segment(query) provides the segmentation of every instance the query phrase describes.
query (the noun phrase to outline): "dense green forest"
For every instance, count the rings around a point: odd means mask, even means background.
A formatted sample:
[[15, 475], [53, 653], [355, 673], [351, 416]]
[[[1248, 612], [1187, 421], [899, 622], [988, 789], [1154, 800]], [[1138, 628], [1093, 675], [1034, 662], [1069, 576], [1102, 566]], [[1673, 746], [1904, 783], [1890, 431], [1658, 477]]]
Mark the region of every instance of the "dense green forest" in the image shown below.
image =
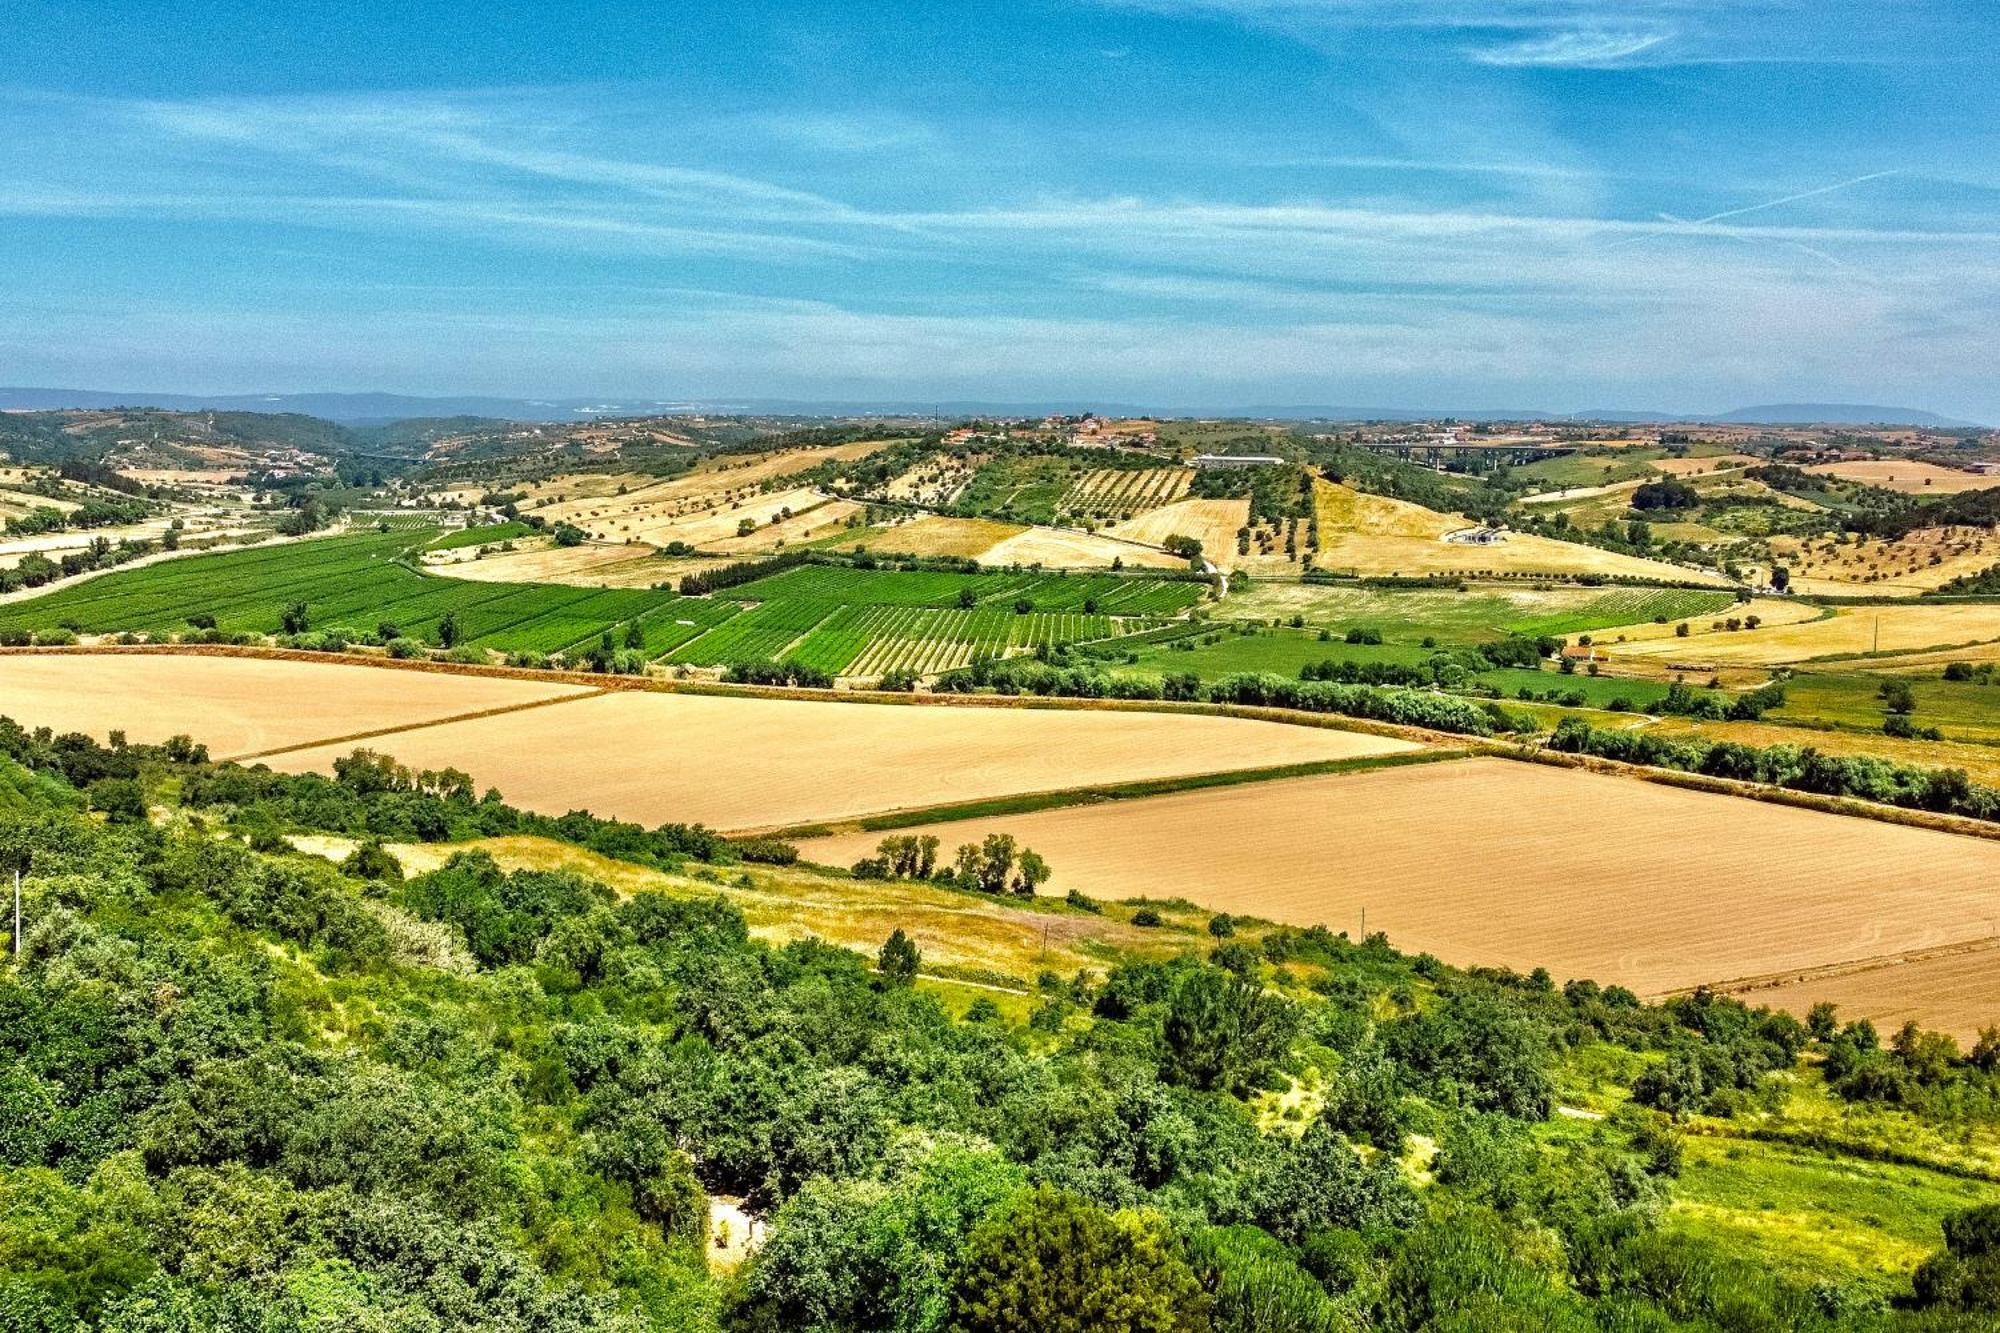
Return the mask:
[[[0, 977], [0, 1325], [10, 1330], [985, 1330], [1606, 1330], [1985, 1330], [2000, 1317], [2000, 1197], [1971, 1155], [1956, 1168], [1962, 1189], [1913, 1275], [1802, 1251], [1785, 1273], [1669, 1217], [1701, 1124], [1751, 1116], [1813, 1088], [1859, 1117], [1889, 1108], [1940, 1142], [1970, 1143], [2000, 1120], [2000, 1036], [1967, 1054], [1911, 1027], [1889, 1039], [1819, 1010], [1807, 1022], [1702, 993], [1652, 1006], [1615, 987], [1452, 967], [1325, 931], [1261, 928], [1220, 918], [1176, 960], [1107, 958], [1102, 972], [1044, 979], [1024, 1019], [988, 1000], [946, 1005], [899, 931], [874, 959], [816, 942], [754, 940], [725, 888], [750, 862], [790, 860], [785, 844], [731, 845], [698, 828], [526, 815], [456, 772], [418, 773], [360, 754], [325, 778], [211, 764], [192, 742], [109, 746], [0, 723], [0, 866], [25, 868], [25, 949]], [[506, 870], [476, 849], [410, 878], [384, 844], [443, 843], [522, 832], [689, 874], [690, 892], [622, 894], [568, 871]], [[740, 1266], [714, 1259], [710, 1198], [736, 1198], [769, 1229]], [[1558, 1114], [1582, 1067], [1619, 1085], [1607, 1114]], [[289, 833], [352, 838], [342, 862], [292, 851]], [[1886, 1193], [1866, 1206], [1894, 1220], [1908, 1201]]]

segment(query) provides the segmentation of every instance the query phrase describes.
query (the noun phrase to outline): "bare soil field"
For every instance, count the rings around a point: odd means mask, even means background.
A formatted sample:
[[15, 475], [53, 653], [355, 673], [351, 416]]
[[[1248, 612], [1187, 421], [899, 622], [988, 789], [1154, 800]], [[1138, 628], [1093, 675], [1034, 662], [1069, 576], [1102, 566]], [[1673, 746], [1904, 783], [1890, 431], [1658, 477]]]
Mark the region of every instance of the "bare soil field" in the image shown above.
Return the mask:
[[1785, 1009], [1803, 1017], [1813, 1004], [1823, 1001], [1834, 1003], [1845, 1020], [1868, 1016], [1885, 1035], [1913, 1018], [1925, 1027], [1947, 1032], [1969, 1047], [1982, 1029], [2000, 1023], [2000, 938], [1977, 946], [1919, 954], [1907, 959], [1886, 958], [1802, 974], [1793, 979], [1725, 989], [1750, 1003]]
[[1785, 664], [1833, 654], [1908, 652], [1929, 648], [2000, 640], [2000, 604], [1926, 604], [1851, 607], [1839, 608], [1833, 617], [1729, 633], [1711, 633], [1687, 639], [1666, 638], [1609, 647], [1611, 659], [1656, 658], [1671, 663], [1761, 665]]
[[[1557, 978], [1588, 977], [1654, 994], [1711, 982], [1950, 945], [2000, 934], [2000, 843], [1558, 768], [1476, 759], [1217, 789], [929, 827], [947, 850], [991, 832], [1007, 832], [1045, 857], [1055, 872], [1046, 891], [1187, 898], [1217, 910], [1339, 930], [1383, 930], [1400, 950], [1432, 952], [1450, 962], [1548, 968]], [[872, 851], [877, 834], [810, 840], [801, 849], [812, 860], [843, 865]], [[2000, 970], [1981, 989], [1951, 1003], [1951, 1012], [1984, 1007], [2000, 1018]], [[1862, 1013], [1897, 993], [1867, 991], [1856, 977], [1854, 1007]]]
[[82, 731], [102, 739], [113, 729], [124, 730], [134, 742], [152, 743], [179, 733], [189, 734], [221, 758], [370, 731], [592, 693], [581, 687], [531, 681], [430, 674], [340, 663], [162, 655], [43, 655], [0, 653], [0, 712], [25, 726], [50, 726], [59, 732]]
[[[619, 691], [514, 714], [384, 736], [368, 744], [418, 768], [458, 767], [521, 806], [557, 814], [578, 808], [647, 824], [699, 821], [720, 829], [742, 829], [852, 816], [954, 801], [1122, 781], [1393, 753], [1416, 749], [1411, 743], [1368, 735], [1230, 718], [1124, 712], [897, 706]], [[353, 745], [331, 745], [276, 757], [270, 762], [289, 771], [326, 770]]]
[[1469, 573], [1484, 571], [1568, 575], [1596, 573], [1719, 585], [1727, 583], [1721, 574], [1523, 533], [1508, 533], [1500, 543], [1482, 546], [1444, 541], [1445, 535], [1469, 526], [1463, 517], [1439, 513], [1411, 503], [1359, 492], [1344, 486], [1322, 482], [1316, 487], [1321, 546], [1317, 562], [1321, 568], [1370, 576]]
[[1945, 494], [2000, 486], [2000, 477], [1970, 473], [1925, 462], [1905, 459], [1873, 459], [1824, 464], [1808, 468], [1810, 472], [1910, 494]]

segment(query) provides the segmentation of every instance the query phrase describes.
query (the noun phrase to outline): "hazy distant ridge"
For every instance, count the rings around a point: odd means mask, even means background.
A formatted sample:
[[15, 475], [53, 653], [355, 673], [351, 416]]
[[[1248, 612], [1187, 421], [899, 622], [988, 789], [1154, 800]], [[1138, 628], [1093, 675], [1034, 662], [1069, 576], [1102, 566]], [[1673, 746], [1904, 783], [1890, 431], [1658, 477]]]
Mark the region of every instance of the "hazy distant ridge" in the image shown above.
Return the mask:
[[1628, 423], [1664, 421], [1742, 424], [1829, 424], [1964, 427], [1979, 424], [1951, 419], [1926, 410], [1893, 406], [1805, 403], [1750, 406], [1719, 413], [1623, 409], [1558, 412], [1536, 409], [1487, 409], [1314, 405], [1209, 404], [1162, 406], [1089, 399], [1006, 402], [971, 400], [862, 400], [602, 398], [529, 399], [477, 396], [417, 396], [382, 393], [326, 393], [221, 395], [0, 387], [0, 410], [133, 407], [305, 414], [347, 424], [378, 423], [417, 417], [483, 417], [539, 422], [570, 422], [609, 417], [686, 413], [809, 416], [876, 416], [899, 415], [958, 417], [1097, 413], [1111, 416], [1174, 415], [1344, 421], [1420, 421], [1446, 418], [1475, 421], [1562, 420]]

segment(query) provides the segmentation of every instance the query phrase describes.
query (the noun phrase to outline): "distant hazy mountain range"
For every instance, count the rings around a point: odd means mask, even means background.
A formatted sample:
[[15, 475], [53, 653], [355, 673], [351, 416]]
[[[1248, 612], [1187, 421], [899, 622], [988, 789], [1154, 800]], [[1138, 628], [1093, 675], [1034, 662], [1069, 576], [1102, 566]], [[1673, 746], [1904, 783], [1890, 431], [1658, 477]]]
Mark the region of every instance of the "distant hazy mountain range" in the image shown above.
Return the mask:
[[142, 407], [184, 411], [229, 411], [304, 414], [346, 424], [371, 424], [411, 418], [480, 417], [539, 422], [571, 422], [603, 418], [687, 413], [798, 416], [1007, 416], [1096, 413], [1113, 416], [1178, 415], [1338, 421], [1503, 420], [1564, 420], [1626, 423], [1683, 421], [1740, 424], [1829, 424], [1964, 427], [1979, 424], [1952, 420], [1928, 411], [1894, 406], [1813, 403], [1760, 405], [1716, 413], [1607, 409], [1566, 413], [1524, 409], [1426, 409], [1316, 405], [1208, 405], [1172, 408], [1095, 400], [1012, 402], [941, 400], [828, 401], [777, 399], [705, 400], [640, 399], [519, 399], [477, 396], [422, 397], [381, 393], [333, 393], [214, 395], [35, 388], [0, 388], [0, 410]]

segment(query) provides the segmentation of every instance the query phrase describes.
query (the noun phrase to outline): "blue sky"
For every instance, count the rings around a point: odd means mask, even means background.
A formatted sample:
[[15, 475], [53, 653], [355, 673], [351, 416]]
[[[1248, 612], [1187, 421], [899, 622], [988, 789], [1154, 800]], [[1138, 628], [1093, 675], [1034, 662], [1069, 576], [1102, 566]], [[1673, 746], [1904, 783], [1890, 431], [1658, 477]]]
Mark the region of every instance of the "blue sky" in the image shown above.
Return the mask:
[[2000, 422], [2000, 5], [1974, 0], [1076, 0], [911, 4], [134, 3], [28, 3], [11, 8], [0, 112], [0, 383], [219, 392], [332, 390], [679, 397], [1098, 398], [1172, 405], [1301, 403], [1697, 409], [1796, 400], [1898, 403]]

